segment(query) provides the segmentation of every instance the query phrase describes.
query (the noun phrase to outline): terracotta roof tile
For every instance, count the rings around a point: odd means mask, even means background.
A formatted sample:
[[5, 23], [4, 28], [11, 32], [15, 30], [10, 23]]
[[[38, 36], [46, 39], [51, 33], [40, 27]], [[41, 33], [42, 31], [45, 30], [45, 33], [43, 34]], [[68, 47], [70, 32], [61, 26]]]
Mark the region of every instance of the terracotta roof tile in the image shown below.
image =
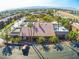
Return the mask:
[[54, 36], [55, 34], [53, 29], [53, 25], [50, 23], [41, 23], [35, 22], [32, 28], [26, 27], [24, 27], [21, 29], [20, 36]]

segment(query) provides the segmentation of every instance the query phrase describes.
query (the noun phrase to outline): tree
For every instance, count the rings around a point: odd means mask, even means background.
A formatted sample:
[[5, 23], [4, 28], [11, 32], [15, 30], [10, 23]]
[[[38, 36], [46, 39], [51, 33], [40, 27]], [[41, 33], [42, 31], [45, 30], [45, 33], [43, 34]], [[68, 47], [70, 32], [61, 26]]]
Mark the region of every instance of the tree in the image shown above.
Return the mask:
[[32, 26], [33, 28], [33, 26], [32, 22], [29, 22], [27, 26], [31, 28]]
[[54, 11], [54, 10], [51, 9], [47, 11], [48, 14], [53, 15]]
[[16, 38], [11, 37], [10, 40], [12, 43], [17, 43], [21, 41], [21, 38], [19, 37], [14, 37]]
[[4, 33], [1, 33], [0, 36], [0, 38], [5, 39], [5, 37]]
[[54, 16], [54, 19], [57, 21], [58, 25], [58, 30], [59, 28], [60, 22], [62, 18], [59, 16]]
[[10, 41], [10, 37], [6, 32], [4, 36], [4, 37], [8, 44], [8, 41]]
[[30, 20], [28, 21], [37, 21], [35, 15], [31, 15], [33, 14], [29, 15], [26, 17]]
[[54, 36], [51, 36], [49, 39], [50, 42], [54, 43], [58, 43], [59, 41], [58, 37]]
[[32, 22], [29, 22], [27, 26], [30, 28], [28, 28], [29, 32], [29, 36], [31, 36], [29, 38], [31, 39], [29, 39], [32, 43], [32, 29], [31, 29], [33, 26]]
[[43, 20], [47, 22], [52, 22], [53, 21], [53, 17], [48, 15], [47, 15], [43, 17]]
[[66, 28], [70, 29], [70, 23], [68, 19], [64, 19], [64, 18], [60, 20], [61, 25], [65, 27]]
[[73, 41], [77, 39], [77, 37], [78, 33], [73, 31], [71, 31], [66, 35], [66, 39], [70, 39], [68, 40]]
[[38, 37], [36, 40], [38, 44], [43, 44], [45, 42], [45, 38], [43, 37]]

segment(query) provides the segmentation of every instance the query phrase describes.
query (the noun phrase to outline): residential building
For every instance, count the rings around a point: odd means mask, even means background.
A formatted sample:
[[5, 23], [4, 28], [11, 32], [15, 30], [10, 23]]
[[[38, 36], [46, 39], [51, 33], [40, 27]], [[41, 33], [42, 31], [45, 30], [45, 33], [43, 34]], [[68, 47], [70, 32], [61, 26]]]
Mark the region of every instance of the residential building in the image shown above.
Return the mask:
[[73, 23], [72, 25], [71, 23], [72, 31], [77, 31], [79, 34], [79, 23]]

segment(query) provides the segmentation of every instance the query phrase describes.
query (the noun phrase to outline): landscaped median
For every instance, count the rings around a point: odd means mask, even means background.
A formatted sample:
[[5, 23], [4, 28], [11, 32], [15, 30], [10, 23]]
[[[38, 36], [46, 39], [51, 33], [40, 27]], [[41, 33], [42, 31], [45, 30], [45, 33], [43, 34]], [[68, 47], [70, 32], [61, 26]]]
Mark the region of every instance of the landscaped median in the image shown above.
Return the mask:
[[9, 24], [4, 27], [4, 28], [0, 30], [0, 38], [3, 38], [5, 33], [10, 31], [10, 27], [17, 21], [15, 20], [13, 21]]
[[6, 25], [3, 29], [0, 30], [0, 32], [4, 31], [10, 28], [16, 21], [17, 20], [13, 20], [10, 24]]

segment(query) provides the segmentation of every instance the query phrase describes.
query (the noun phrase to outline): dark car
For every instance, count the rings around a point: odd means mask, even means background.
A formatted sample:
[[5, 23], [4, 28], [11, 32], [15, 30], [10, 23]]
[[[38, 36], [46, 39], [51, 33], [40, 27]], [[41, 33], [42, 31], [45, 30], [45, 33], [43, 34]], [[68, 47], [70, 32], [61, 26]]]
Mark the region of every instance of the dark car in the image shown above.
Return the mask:
[[73, 46], [79, 48], [79, 42], [73, 42]]
[[56, 44], [55, 46], [55, 50], [56, 48], [58, 52], [58, 50], [62, 51], [63, 49], [63, 48], [61, 44]]

